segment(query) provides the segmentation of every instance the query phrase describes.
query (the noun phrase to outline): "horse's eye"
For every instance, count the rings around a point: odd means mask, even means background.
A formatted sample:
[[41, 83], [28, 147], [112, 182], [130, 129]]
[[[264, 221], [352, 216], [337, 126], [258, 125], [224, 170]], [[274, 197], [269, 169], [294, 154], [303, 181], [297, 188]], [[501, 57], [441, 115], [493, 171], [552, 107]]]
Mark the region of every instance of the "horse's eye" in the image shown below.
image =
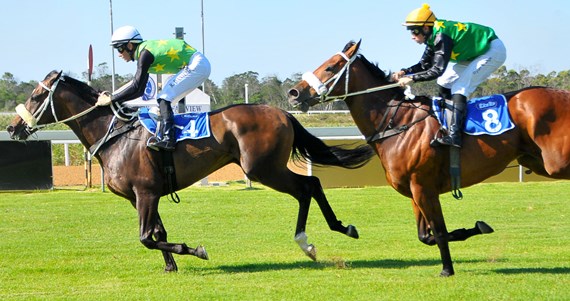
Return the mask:
[[329, 66], [324, 70], [327, 72], [333, 72], [334, 68], [333, 66]]

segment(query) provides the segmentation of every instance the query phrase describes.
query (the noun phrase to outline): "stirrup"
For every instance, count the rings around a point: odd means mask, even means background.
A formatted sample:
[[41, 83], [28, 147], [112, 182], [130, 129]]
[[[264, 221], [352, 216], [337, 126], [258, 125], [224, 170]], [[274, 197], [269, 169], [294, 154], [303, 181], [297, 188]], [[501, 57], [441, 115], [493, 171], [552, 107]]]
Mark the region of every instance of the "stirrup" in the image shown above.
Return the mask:
[[147, 144], [147, 147], [153, 150], [159, 151], [161, 150], [170, 151], [174, 151], [175, 149], [175, 143], [166, 140], [162, 140], [160, 141], [152, 142]]
[[152, 150], [156, 151], [160, 151], [160, 150], [156, 145], [160, 140], [157, 136], [153, 136], [149, 138], [146, 143], [146, 147]]
[[[454, 147], [461, 148], [461, 144], [456, 142], [451, 136], [446, 136], [442, 137], [434, 139], [438, 144], [438, 146], [441, 145], [451, 146]], [[430, 144], [431, 146], [431, 143]]]

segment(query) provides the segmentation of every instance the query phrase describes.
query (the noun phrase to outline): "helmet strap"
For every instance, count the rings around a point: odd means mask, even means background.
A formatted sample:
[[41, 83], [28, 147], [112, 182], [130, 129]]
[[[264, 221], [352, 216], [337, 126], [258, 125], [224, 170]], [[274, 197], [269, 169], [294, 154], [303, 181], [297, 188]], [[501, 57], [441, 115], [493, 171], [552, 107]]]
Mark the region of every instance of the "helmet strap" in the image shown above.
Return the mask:
[[134, 55], [137, 49], [139, 44], [137, 43], [128, 42], [133, 46], [131, 51], [127, 46], [126, 51], [128, 51], [129, 55], [130, 55], [131, 61], [132, 61], [136, 60], [134, 59]]

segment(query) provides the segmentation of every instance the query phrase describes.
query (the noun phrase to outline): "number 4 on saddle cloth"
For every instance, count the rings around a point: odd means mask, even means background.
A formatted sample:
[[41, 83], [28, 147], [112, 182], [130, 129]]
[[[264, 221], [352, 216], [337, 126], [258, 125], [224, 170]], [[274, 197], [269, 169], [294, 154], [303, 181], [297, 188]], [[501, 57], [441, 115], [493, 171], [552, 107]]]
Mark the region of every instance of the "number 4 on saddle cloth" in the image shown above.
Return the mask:
[[[464, 132], [470, 135], [498, 135], [515, 127], [511, 120], [504, 95], [498, 94], [484, 97], [471, 99], [467, 101], [467, 113], [465, 121]], [[438, 120], [444, 129], [448, 129], [449, 120], [451, 115], [449, 110], [452, 106], [452, 103], [446, 101], [446, 111], [443, 107], [443, 99], [439, 97], [434, 97], [432, 107]]]
[[[174, 120], [175, 136], [177, 142], [182, 140], [191, 139], [200, 139], [210, 137], [211, 133], [210, 129], [209, 116], [207, 112], [202, 113], [194, 113], [174, 114]], [[157, 131], [157, 123], [158, 117], [156, 113], [152, 112], [147, 107], [143, 107], [138, 110], [138, 118], [141, 123], [148, 131], [154, 135]]]

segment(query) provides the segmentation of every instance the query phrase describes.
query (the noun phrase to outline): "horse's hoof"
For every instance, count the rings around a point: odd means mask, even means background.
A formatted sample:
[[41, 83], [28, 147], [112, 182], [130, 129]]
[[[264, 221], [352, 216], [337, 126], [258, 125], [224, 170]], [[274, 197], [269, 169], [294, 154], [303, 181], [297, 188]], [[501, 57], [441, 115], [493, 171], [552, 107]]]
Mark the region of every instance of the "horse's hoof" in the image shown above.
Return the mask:
[[486, 223], [482, 221], [477, 221], [475, 225], [480, 231], [483, 234], [487, 234], [495, 232], [493, 231], [495, 230]]
[[166, 266], [164, 272], [170, 273], [168, 272], [177, 272], [178, 270], [177, 266], [175, 265], [177, 264], [171, 265], [170, 264]]
[[351, 225], [348, 225], [346, 233], [347, 236], [357, 239], [359, 238], [359, 235], [357, 230], [355, 226]]
[[305, 251], [304, 249], [305, 254], [314, 261], [317, 261], [316, 252], [317, 252], [315, 247], [313, 246], [315, 245], [310, 244]]
[[449, 277], [454, 275], [454, 271], [452, 270], [450, 271], [446, 270], [442, 270], [441, 274], [440, 272], [440, 277]]
[[207, 253], [204, 247], [200, 245], [195, 250], [195, 256], [201, 259], [205, 260], [209, 260], [208, 254]]

